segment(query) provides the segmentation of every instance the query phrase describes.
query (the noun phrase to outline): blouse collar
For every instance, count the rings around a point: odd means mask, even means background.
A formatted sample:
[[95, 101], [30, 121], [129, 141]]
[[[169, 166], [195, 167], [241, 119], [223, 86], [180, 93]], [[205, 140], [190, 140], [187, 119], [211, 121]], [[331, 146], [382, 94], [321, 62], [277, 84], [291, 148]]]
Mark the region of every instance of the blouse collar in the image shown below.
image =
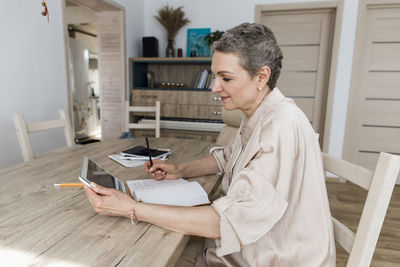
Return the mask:
[[275, 87], [275, 88], [266, 95], [263, 99], [260, 104], [255, 111], [249, 118], [247, 116], [242, 122], [240, 132], [243, 146], [246, 145], [258, 122], [275, 106], [284, 100], [285, 96], [281, 93], [279, 89]]

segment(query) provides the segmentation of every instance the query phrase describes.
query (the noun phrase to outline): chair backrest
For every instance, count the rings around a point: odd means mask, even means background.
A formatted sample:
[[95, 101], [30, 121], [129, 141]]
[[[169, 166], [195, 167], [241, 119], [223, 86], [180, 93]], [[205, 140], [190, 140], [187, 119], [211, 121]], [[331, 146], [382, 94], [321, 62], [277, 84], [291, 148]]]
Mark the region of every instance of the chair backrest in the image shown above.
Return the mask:
[[217, 139], [216, 144], [219, 146], [224, 146], [228, 144], [230, 140], [234, 138], [240, 126], [241, 122], [244, 118], [245, 116], [243, 112], [239, 110], [235, 110], [229, 111], [222, 109], [222, 120], [227, 125], [223, 127], [220, 132]]
[[[129, 129], [155, 129], [155, 137], [159, 138], [160, 136], [160, 101], [155, 102], [156, 106], [130, 106], [129, 101], [126, 101], [126, 131], [129, 131]], [[133, 112], [138, 112], [142, 113], [144, 112], [155, 113], [155, 122], [153, 123], [130, 123], [130, 113]]]
[[347, 227], [333, 217], [333, 224], [335, 239], [344, 249], [349, 255], [347, 266], [351, 267], [360, 266], [369, 266], [376, 246], [393, 190], [400, 167], [400, 156], [381, 152], [376, 168], [374, 172], [357, 165], [331, 156], [323, 153], [323, 160], [324, 170], [332, 173], [344, 178], [348, 181], [353, 183], [368, 191], [367, 197], [364, 206], [357, 230], [355, 234]]
[[59, 110], [60, 119], [38, 122], [27, 124], [22, 114], [15, 114], [13, 117], [14, 124], [16, 129], [18, 140], [20, 146], [24, 161], [27, 162], [31, 161], [34, 157], [30, 140], [28, 135], [31, 133], [43, 131], [58, 128], [64, 128], [65, 138], [66, 136], [66, 142], [68, 147], [72, 147], [74, 144], [71, 123], [68, 116], [64, 110]]

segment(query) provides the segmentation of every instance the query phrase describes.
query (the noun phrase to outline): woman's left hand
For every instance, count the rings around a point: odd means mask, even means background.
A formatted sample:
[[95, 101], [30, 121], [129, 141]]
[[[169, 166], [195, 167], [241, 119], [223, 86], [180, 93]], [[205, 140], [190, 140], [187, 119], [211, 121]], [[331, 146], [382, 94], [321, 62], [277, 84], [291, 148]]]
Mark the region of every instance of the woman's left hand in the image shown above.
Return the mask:
[[90, 187], [83, 185], [87, 196], [93, 207], [99, 214], [115, 216], [122, 216], [129, 217], [136, 203], [134, 199], [127, 194], [117, 190], [103, 187], [92, 182]]

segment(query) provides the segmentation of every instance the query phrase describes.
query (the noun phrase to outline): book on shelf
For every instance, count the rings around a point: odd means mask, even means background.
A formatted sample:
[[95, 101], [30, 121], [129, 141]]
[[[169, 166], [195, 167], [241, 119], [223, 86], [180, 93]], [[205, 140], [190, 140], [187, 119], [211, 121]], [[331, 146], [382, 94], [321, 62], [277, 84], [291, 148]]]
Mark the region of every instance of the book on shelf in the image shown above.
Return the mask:
[[207, 76], [206, 82], [204, 88], [205, 89], [209, 89], [209, 87], [213, 77], [213, 75], [210, 71]]
[[131, 180], [127, 181], [127, 185], [132, 196], [138, 201], [146, 203], [180, 206], [194, 206], [208, 204], [210, 203], [207, 193], [205, 191], [198, 182], [190, 182], [183, 179], [169, 180], [162, 180], [158, 181], [153, 179], [145, 179], [141, 180]]
[[197, 75], [195, 82], [193, 86], [193, 88], [197, 88], [200, 78], [200, 77], [202, 73], [203, 72], [199, 72]]
[[209, 74], [208, 70], [203, 70], [200, 74], [199, 79], [197, 83], [195, 88], [203, 89], [205, 86], [208, 75]]
[[206, 88], [212, 90], [212, 87], [214, 83], [215, 79], [214, 75], [212, 75], [212, 78], [208, 87]]

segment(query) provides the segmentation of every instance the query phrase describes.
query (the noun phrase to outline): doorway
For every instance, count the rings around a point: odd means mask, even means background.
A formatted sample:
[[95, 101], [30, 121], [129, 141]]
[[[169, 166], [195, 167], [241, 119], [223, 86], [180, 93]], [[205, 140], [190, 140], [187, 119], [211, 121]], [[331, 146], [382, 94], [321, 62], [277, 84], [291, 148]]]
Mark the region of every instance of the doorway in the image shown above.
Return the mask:
[[[71, 87], [73, 112], [73, 118], [75, 133], [75, 139], [76, 143], [81, 144], [101, 139], [100, 117], [99, 92], [98, 52], [97, 28], [95, 24], [85, 22], [77, 24], [68, 24], [69, 42], [70, 82]], [[67, 18], [70, 11], [67, 7]]]
[[125, 93], [125, 27], [124, 8], [110, 1], [103, 1], [65, 0], [65, 24], [67, 35], [66, 40], [69, 89], [69, 101], [70, 113], [75, 131], [75, 139], [77, 143], [86, 143], [119, 136], [123, 130], [124, 120], [123, 116]]

